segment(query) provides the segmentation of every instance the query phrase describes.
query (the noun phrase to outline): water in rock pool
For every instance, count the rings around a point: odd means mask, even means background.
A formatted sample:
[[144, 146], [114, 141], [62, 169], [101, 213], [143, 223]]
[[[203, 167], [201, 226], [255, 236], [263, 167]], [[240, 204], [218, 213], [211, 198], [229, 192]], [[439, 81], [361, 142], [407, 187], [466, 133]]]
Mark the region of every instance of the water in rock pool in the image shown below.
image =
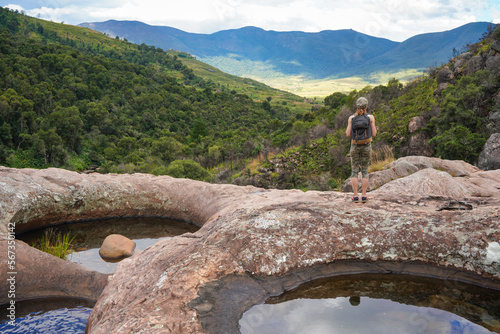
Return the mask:
[[0, 320], [0, 333], [19, 334], [37, 333], [38, 334], [83, 334], [85, 331], [85, 327], [93, 306], [95, 302], [77, 299], [51, 298], [17, 302], [15, 305], [15, 318], [12, 322], [5, 313], [8, 305], [2, 305], [2, 317]]
[[[68, 232], [75, 237], [72, 243], [73, 253], [66, 258], [70, 261], [81, 264], [90, 269], [105, 273], [113, 273], [118, 263], [104, 261], [99, 254], [99, 249], [105, 237], [111, 234], [121, 234], [136, 242], [136, 246], [135, 253], [145, 249], [161, 239], [176, 236], [188, 232], [194, 232], [198, 229], [196, 226], [181, 221], [169, 219], [148, 217], [134, 217], [130, 218], [117, 218], [67, 224], [50, 227], [56, 234], [60, 233], [63, 235]], [[44, 228], [19, 235], [18, 238], [32, 245], [44, 235], [45, 231]]]
[[254, 306], [245, 312], [239, 322], [241, 334], [307, 334], [311, 333], [320, 334], [332, 333], [339, 334], [369, 334], [416, 333], [443, 334], [500, 333], [500, 291], [486, 289], [454, 281], [447, 281], [403, 275], [389, 275], [385, 274], [369, 275], [364, 274], [322, 279], [307, 283], [278, 297], [269, 298], [266, 303]]

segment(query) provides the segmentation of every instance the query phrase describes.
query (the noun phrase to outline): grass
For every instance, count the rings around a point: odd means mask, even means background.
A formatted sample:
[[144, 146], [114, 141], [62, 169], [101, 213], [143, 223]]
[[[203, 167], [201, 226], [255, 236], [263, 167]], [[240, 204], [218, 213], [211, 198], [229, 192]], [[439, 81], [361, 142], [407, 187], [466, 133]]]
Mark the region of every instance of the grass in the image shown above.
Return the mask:
[[54, 232], [56, 231], [52, 228], [45, 229], [45, 234], [40, 238], [39, 242], [33, 245], [35, 247], [39, 249], [44, 252], [51, 254], [62, 259], [67, 259], [67, 256], [72, 253], [71, 244], [74, 238], [70, 236], [70, 233], [63, 234]]
[[386, 85], [390, 79], [395, 78], [404, 83], [408, 82], [422, 75], [422, 70], [418, 69], [409, 69], [396, 72], [375, 72], [366, 77], [356, 76], [346, 78], [313, 80], [300, 76], [294, 76], [280, 77], [271, 79], [263, 78], [253, 78], [263, 82], [272, 87], [290, 92], [301, 96], [305, 96], [310, 98], [315, 97], [325, 97], [335, 92], [342, 92], [347, 94], [354, 90], [360, 90], [368, 86]]
[[268, 79], [266, 78], [259, 78], [255, 77], [256, 80], [260, 80], [270, 86], [302, 96], [311, 98], [316, 97], [325, 97], [335, 92], [342, 92], [347, 93], [355, 89], [361, 89], [369, 85], [369, 82], [359, 77], [354, 77], [338, 79], [328, 79], [314, 80], [308, 79], [302, 76], [286, 76]]
[[374, 172], [382, 170], [386, 165], [394, 161], [395, 160], [392, 148], [388, 146], [384, 146], [383, 148], [375, 150], [372, 151], [372, 161], [368, 171], [370, 172]]
[[[269, 64], [257, 61], [243, 60], [236, 60], [229, 57], [213, 57], [199, 60], [192, 58], [181, 58], [184, 64], [193, 69], [195, 74], [211, 81], [226, 84], [239, 92], [244, 93], [257, 100], [267, 96], [273, 96], [273, 100], [280, 100], [280, 98], [293, 99], [298, 97], [307, 98], [323, 98], [335, 92], [349, 93], [353, 90], [360, 90], [368, 86], [385, 85], [390, 79], [395, 78], [404, 84], [422, 75], [424, 69], [402, 69], [398, 71], [382, 72], [374, 72], [364, 76], [356, 76], [345, 78], [310, 79], [302, 75], [287, 75], [277, 71]], [[203, 62], [211, 63], [222, 68], [229, 63], [231, 68], [241, 72], [235, 77]], [[296, 96], [286, 96], [286, 91]]]
[[[258, 154], [257, 156], [252, 159], [252, 160], [247, 166], [248, 173], [251, 175], [258, 173], [258, 169], [261, 165], [266, 159], [263, 154]], [[269, 154], [268, 157], [269, 159]]]
[[341, 177], [333, 177], [335, 178], [330, 178], [328, 181], [329, 186], [334, 190], [336, 191], [340, 191], [342, 190], [342, 186], [345, 180]]

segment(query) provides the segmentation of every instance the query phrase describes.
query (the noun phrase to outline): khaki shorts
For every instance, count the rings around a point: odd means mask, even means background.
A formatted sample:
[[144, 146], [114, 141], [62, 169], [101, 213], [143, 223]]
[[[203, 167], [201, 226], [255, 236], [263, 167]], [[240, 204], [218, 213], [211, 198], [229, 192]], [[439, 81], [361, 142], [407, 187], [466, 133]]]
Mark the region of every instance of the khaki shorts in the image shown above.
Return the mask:
[[362, 174], [362, 178], [368, 178], [368, 167], [370, 166], [371, 158], [372, 148], [370, 143], [363, 145], [355, 145], [351, 143], [350, 153], [351, 159], [351, 167], [352, 171], [351, 178], [357, 178], [360, 170]]

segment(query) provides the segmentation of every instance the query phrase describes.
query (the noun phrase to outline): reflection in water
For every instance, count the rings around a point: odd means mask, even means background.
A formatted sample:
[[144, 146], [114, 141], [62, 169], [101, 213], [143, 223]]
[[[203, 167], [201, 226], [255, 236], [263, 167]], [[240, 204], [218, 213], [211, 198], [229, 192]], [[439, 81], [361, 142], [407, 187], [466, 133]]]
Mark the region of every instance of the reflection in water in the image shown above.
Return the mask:
[[[90, 269], [98, 271], [102, 273], [113, 273], [118, 263], [104, 261], [99, 254], [99, 249], [105, 237], [111, 234], [121, 234], [136, 242], [136, 246], [135, 253], [139, 252], [156, 243], [158, 240], [175, 236], [188, 232], [194, 232], [198, 230], [196, 226], [181, 221], [161, 218], [143, 217], [135, 217], [133, 218], [121, 218], [105, 219], [97, 221], [93, 221], [59, 225], [51, 228], [55, 229], [55, 233], [60, 233], [63, 235], [69, 232], [71, 236], [75, 237], [72, 244], [73, 253], [67, 258], [72, 262], [78, 263]], [[26, 242], [31, 245], [41, 238], [45, 230], [41, 229], [21, 234], [17, 238]]]
[[[103, 273], [113, 273], [117, 266], [119, 262], [124, 259], [114, 260], [103, 260], [99, 254], [99, 248], [95, 248], [85, 249], [84, 247], [80, 247], [77, 251], [73, 252], [68, 258], [69, 261], [80, 264], [86, 267], [97, 271]], [[134, 253], [137, 253], [153, 245], [159, 240], [171, 237], [172, 236], [166, 237], [152, 238], [138, 239], [131, 239], [136, 243], [136, 247]]]
[[[39, 299], [20, 302], [16, 302], [16, 317], [14, 324], [10, 324], [5, 311], [0, 320], [0, 333], [24, 334], [31, 333], [48, 333], [53, 334], [57, 333], [72, 334], [83, 334], [85, 331], [85, 327], [93, 306], [94, 302], [76, 299], [50, 298], [46, 299]], [[7, 306], [2, 304], [1, 309], [6, 310]]]
[[456, 282], [402, 275], [351, 275], [351, 276], [323, 279], [305, 284], [280, 296], [271, 298], [264, 305], [257, 305], [245, 312], [239, 323], [242, 334], [260, 333], [284, 334], [313, 333], [317, 334], [330, 333], [342, 334], [351, 333], [363, 334], [411, 333], [439, 333], [446, 334], [473, 333], [500, 333], [500, 292]]

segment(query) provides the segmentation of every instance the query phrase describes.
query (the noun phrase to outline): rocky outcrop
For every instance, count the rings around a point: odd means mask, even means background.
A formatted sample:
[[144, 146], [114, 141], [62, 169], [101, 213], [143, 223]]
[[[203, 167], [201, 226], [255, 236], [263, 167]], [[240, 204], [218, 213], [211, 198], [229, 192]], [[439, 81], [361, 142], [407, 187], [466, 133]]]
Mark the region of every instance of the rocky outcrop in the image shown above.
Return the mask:
[[[443, 66], [436, 74], [436, 80], [439, 86], [434, 92], [435, 96], [440, 96], [445, 89], [458, 83], [464, 75], [472, 75], [477, 72], [482, 70], [489, 73], [490, 78], [482, 81], [488, 81], [483, 86], [483, 96], [474, 100], [474, 107], [470, 107], [474, 112], [475, 115], [481, 117], [486, 136], [493, 136], [500, 131], [500, 92], [494, 79], [500, 75], [500, 51], [499, 28], [497, 27], [493, 32], [480, 43], [475, 44], [470, 47], [469, 51], [456, 56], [450, 60], [449, 64]], [[498, 167], [489, 167], [487, 160], [497, 160], [498, 154], [494, 154], [490, 159], [491, 150], [486, 151], [486, 149], [481, 152], [481, 157], [479, 161], [480, 168], [487, 170], [500, 168]], [[410, 141], [410, 145], [417, 146]], [[492, 165], [497, 166], [496, 162]]]
[[[492, 132], [495, 133], [500, 133], [500, 110], [497, 111], [493, 111], [488, 115], [486, 127]], [[496, 97], [498, 108], [500, 109], [500, 92], [498, 93]]]
[[[383, 170], [369, 174], [369, 191], [374, 191], [384, 186], [381, 190], [390, 188], [389, 191], [395, 194], [402, 193], [414, 194], [420, 196], [435, 195], [459, 198], [464, 198], [473, 196], [484, 197], [497, 196], [497, 192], [498, 182], [490, 183], [490, 177], [485, 175], [495, 175], [500, 181], [500, 170], [493, 171], [489, 174], [483, 174], [480, 169], [462, 161], [454, 160], [446, 160], [435, 158], [419, 156], [407, 156], [399, 159], [385, 166]], [[343, 192], [352, 192], [351, 180], [347, 179], [342, 188]], [[456, 184], [464, 184], [465, 190], [457, 192], [457, 188]], [[416, 172], [428, 169], [420, 174]], [[424, 188], [420, 185], [427, 184]], [[408, 182], [414, 185], [407, 184]]]
[[500, 40], [496, 40], [494, 41], [493, 41], [491, 45], [491, 49], [498, 53], [500, 53]]
[[374, 193], [383, 192], [389, 192], [395, 194], [408, 194], [422, 196], [430, 196], [452, 198], [462, 199], [471, 197], [473, 191], [475, 195], [487, 197], [494, 195], [490, 192], [486, 192], [486, 190], [482, 193], [475, 187], [472, 189], [454, 178], [446, 172], [437, 170], [432, 168], [426, 168], [406, 177], [397, 179], [381, 186], [381, 187], [374, 191]]
[[[485, 69], [486, 69], [493, 73], [493, 74], [498, 76], [500, 73], [500, 53], [498, 53], [493, 56], [489, 56], [486, 60], [485, 63]], [[500, 42], [500, 41], [496, 41], [499, 42]]]
[[474, 56], [468, 61], [465, 69], [465, 73], [466, 75], [470, 75], [476, 72], [485, 67], [485, 60], [483, 56], [481, 55], [478, 55]]
[[408, 129], [410, 136], [407, 155], [424, 156], [433, 156], [433, 151], [432, 147], [427, 143], [431, 139], [421, 131], [426, 125], [425, 119], [421, 116], [411, 118]]
[[[164, 176], [80, 174], [56, 169], [39, 170], [0, 168], [0, 220], [3, 239], [9, 235], [9, 223], [21, 231], [62, 221], [132, 215], [154, 215], [186, 220], [202, 226], [199, 231], [163, 240], [121, 262], [100, 296], [88, 321], [87, 333], [238, 333], [238, 319], [246, 309], [305, 281], [326, 276], [365, 272], [400, 273], [452, 278], [500, 289], [500, 190], [498, 171], [481, 171], [465, 163], [420, 157], [408, 157], [382, 172], [408, 174], [385, 183], [369, 195], [370, 199], [365, 205], [350, 202], [351, 193], [287, 190], [267, 190], [248, 186], [218, 185]], [[23, 272], [28, 265], [33, 267], [27, 275], [37, 277], [37, 270], [47, 265], [45, 260], [35, 263], [26, 258], [19, 258], [16, 271]], [[459, 193], [470, 206], [462, 210], [440, 210]], [[34, 279], [32, 287], [18, 286], [24, 298], [45, 283]], [[446, 190], [434, 193], [433, 180]], [[489, 196], [474, 189], [487, 185]], [[429, 179], [428, 184], [417, 187], [419, 181]], [[48, 287], [44, 295], [56, 288]], [[406, 187], [413, 187], [410, 193]]]
[[441, 83], [437, 85], [439, 86], [434, 90], [433, 94], [436, 95], [440, 95], [444, 90], [450, 86], [450, 84], [446, 82], [445, 83]]
[[420, 116], [416, 116], [418, 117], [413, 117], [410, 121], [408, 128], [409, 133], [412, 134], [424, 128], [426, 124], [424, 117]]
[[116, 260], [131, 256], [135, 249], [136, 243], [128, 238], [122, 235], [116, 234], [112, 234], [107, 236], [104, 240], [102, 245], [99, 250], [99, 254], [103, 259], [108, 260]]
[[482, 152], [479, 157], [478, 164], [479, 168], [485, 170], [489, 170], [500, 169], [500, 133], [496, 133], [491, 135], [485, 144]]
[[448, 83], [452, 81], [454, 77], [453, 73], [448, 66], [444, 66], [438, 71], [437, 76], [437, 83], [439, 84], [444, 83]]
[[[453, 83], [453, 79], [463, 74], [468, 75], [472, 74], [480, 70], [485, 69], [496, 75], [500, 74], [500, 40], [493, 40], [489, 48], [484, 51], [478, 49], [479, 44], [475, 45], [472, 51], [465, 52], [451, 59], [450, 64], [442, 67], [438, 72], [436, 77], [438, 85], [449, 83]], [[440, 93], [442, 90], [434, 93]]]

